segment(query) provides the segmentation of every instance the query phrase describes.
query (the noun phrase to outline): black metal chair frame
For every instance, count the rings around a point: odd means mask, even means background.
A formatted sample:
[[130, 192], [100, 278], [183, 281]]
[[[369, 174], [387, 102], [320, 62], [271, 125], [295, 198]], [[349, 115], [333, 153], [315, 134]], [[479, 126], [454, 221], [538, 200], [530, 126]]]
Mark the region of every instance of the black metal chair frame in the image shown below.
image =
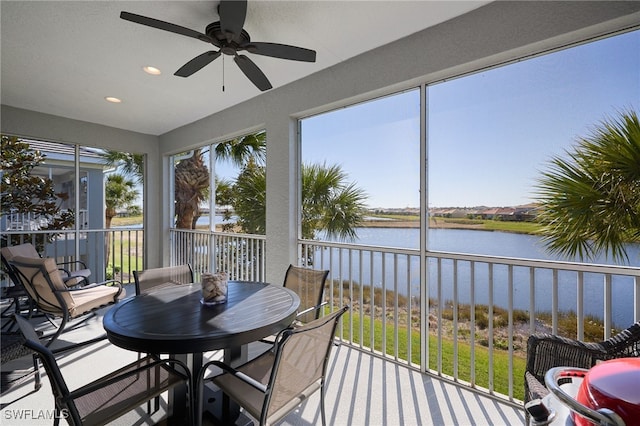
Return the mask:
[[[42, 266], [38, 267], [38, 272], [29, 278], [19, 271], [18, 266], [33, 267], [33, 265], [21, 263], [18, 259], [13, 259], [10, 263], [15, 274], [21, 281], [35, 307], [47, 317], [57, 329], [54, 333], [48, 336], [49, 340], [46, 346], [50, 346], [62, 333], [71, 318], [67, 304], [62, 296], [62, 292], [84, 291], [107, 284], [112, 284], [118, 287], [118, 292], [114, 295], [114, 299], [112, 303], [116, 302], [122, 292], [122, 284], [116, 280], [109, 280], [104, 282], [87, 285], [82, 287], [70, 288], [62, 290], [57, 289], [51, 280], [48, 271]], [[48, 301], [41, 298], [37, 293], [31, 283], [38, 274], [42, 274], [56, 299], [57, 306]], [[96, 310], [104, 306], [102, 306], [76, 316], [76, 318], [83, 317], [82, 322], [94, 315]], [[50, 317], [61, 316], [61, 321], [60, 325], [56, 325]], [[94, 339], [96, 341], [105, 339], [107, 335]]]
[[[25, 318], [16, 315], [15, 319], [24, 337], [24, 346], [34, 352], [34, 364], [43, 363], [51, 384], [56, 412], [63, 414], [70, 425], [80, 425], [84, 424], [75, 402], [77, 399], [118, 382], [126, 380], [126, 385], [131, 387], [131, 380], [146, 380], [148, 386], [151, 382], [149, 374], [152, 369], [164, 369], [170, 375], [184, 382], [188, 389], [190, 406], [189, 413], [193, 412], [193, 387], [190, 379], [191, 375], [187, 366], [178, 360], [170, 359], [164, 360], [151, 356], [140, 359], [120, 369], [75, 390], [69, 390], [55, 358], [55, 354], [77, 348], [78, 346], [67, 347], [53, 351], [40, 343], [33, 327]], [[136, 399], [126, 404], [120, 404], [108, 410], [103, 409], [99, 419], [91, 420], [102, 424], [111, 421], [136, 408], [177, 384], [173, 383], [149, 392], [149, 387], [144, 395], [138, 393]], [[62, 415], [55, 415], [54, 425], [58, 425]]]
[[[322, 424], [326, 426], [325, 401], [325, 385], [328, 363], [335, 334], [340, 317], [350, 309], [349, 305], [345, 305], [340, 309], [328, 315], [297, 328], [290, 327], [278, 333], [274, 347], [274, 351], [268, 351], [241, 366], [234, 368], [220, 361], [215, 360], [204, 364], [201, 368], [196, 381], [195, 389], [197, 389], [196, 424], [200, 425], [202, 420], [203, 394], [204, 381], [215, 380], [218, 376], [205, 378], [207, 370], [210, 366], [214, 365], [222, 369], [224, 374], [230, 374], [243, 382], [256, 389], [264, 395], [259, 422], [261, 426], [267, 424], [268, 409], [274, 393], [274, 387], [280, 370], [283, 353], [293, 335], [312, 332], [332, 321], [331, 338], [327, 343], [324, 354], [319, 387], [315, 391], [320, 391], [320, 404]], [[273, 356], [273, 364], [267, 382], [265, 383], [240, 371], [244, 366], [248, 366], [265, 356], [269, 357]], [[291, 406], [287, 413], [291, 412], [297, 406]]]

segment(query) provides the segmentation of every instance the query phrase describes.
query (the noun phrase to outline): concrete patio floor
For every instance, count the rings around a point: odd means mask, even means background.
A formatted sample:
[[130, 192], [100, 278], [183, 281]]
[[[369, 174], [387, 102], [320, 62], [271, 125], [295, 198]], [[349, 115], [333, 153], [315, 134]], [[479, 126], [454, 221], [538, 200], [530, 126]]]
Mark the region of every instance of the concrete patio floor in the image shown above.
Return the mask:
[[[344, 345], [333, 347], [329, 368], [329, 377], [326, 392], [326, 412], [328, 425], [524, 425], [524, 412], [520, 409], [469, 390], [417, 372]], [[60, 356], [59, 363], [70, 388], [74, 389], [137, 359], [137, 353], [121, 349], [105, 340]], [[0, 407], [0, 425], [32, 426], [53, 424], [53, 420], [47, 417], [52, 411], [54, 404], [48, 379], [41, 368], [42, 386], [37, 392], [33, 392], [33, 376], [2, 395]], [[320, 425], [319, 396], [318, 393], [283, 420], [283, 425]], [[101, 322], [105, 309], [81, 326], [62, 335], [55, 347], [85, 340], [104, 333]], [[165, 416], [166, 394], [161, 403], [161, 410], [150, 417], [146, 415], [146, 405], [111, 423], [124, 426], [153, 424]], [[3, 370], [31, 366], [31, 357], [25, 357], [2, 366]], [[265, 349], [259, 343], [250, 346], [250, 355]], [[219, 352], [207, 354], [210, 358], [220, 356]]]

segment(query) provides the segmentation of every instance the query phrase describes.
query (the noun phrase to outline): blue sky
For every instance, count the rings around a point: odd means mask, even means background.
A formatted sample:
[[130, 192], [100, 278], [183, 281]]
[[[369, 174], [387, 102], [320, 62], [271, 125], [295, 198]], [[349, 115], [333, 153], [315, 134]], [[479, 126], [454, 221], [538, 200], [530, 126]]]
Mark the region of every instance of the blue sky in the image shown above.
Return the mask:
[[[552, 155], [562, 155], [578, 136], [586, 135], [595, 124], [622, 109], [640, 107], [640, 30], [630, 33], [430, 86], [428, 90], [429, 205], [434, 207], [487, 205], [500, 206], [524, 204], [532, 201], [535, 181]], [[342, 165], [352, 180], [368, 192], [370, 207], [396, 207], [419, 206], [419, 93], [414, 91], [388, 97], [306, 119], [302, 127], [302, 160]]]
[[[640, 30], [487, 71], [428, 86], [428, 197], [430, 207], [475, 206], [511, 206], [532, 202], [534, 197], [533, 186], [550, 158], [562, 154], [580, 136], [586, 136], [596, 124], [624, 109], [640, 110]], [[419, 91], [415, 89], [305, 119], [302, 123], [302, 158], [304, 162], [340, 164], [354, 182], [368, 194], [368, 207], [417, 207], [419, 202]], [[221, 164], [216, 167], [219, 175], [235, 176], [236, 172], [227, 165]]]

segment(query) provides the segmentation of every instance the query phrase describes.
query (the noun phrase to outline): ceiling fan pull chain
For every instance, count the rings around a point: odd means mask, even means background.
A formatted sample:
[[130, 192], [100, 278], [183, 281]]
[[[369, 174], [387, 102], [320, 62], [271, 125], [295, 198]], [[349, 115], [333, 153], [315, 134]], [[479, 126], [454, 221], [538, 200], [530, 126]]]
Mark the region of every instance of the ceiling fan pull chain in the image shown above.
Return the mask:
[[224, 55], [222, 55], [222, 90], [224, 93], [225, 89], [225, 83], [224, 85], [225, 80], [225, 76], [224, 69], [225, 71], [224, 62]]

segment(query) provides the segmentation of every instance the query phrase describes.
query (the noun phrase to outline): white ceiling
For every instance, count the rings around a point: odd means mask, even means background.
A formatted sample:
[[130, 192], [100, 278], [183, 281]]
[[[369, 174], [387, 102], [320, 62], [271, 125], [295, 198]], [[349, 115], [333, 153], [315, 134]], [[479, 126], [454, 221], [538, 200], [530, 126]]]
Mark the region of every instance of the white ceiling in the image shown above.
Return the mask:
[[[2, 0], [0, 4], [1, 22], [1, 85], [0, 100], [1, 104], [154, 135], [159, 135], [261, 94], [241, 72], [230, 57], [220, 58], [188, 78], [177, 77], [172, 74], [190, 59], [215, 47], [197, 40], [119, 19], [120, 12], [125, 11], [158, 19], [203, 32], [207, 24], [218, 20], [216, 1], [13, 1]], [[254, 41], [289, 44], [317, 50], [316, 63], [298, 62], [247, 54], [262, 70], [276, 88], [375, 48], [467, 12], [489, 2], [485, 1], [333, 1], [318, 0], [281, 1], [249, 0], [244, 28]], [[141, 70], [147, 64], [163, 70], [160, 76], [149, 76]], [[107, 96], [122, 98], [122, 104], [110, 104], [103, 99]]]

